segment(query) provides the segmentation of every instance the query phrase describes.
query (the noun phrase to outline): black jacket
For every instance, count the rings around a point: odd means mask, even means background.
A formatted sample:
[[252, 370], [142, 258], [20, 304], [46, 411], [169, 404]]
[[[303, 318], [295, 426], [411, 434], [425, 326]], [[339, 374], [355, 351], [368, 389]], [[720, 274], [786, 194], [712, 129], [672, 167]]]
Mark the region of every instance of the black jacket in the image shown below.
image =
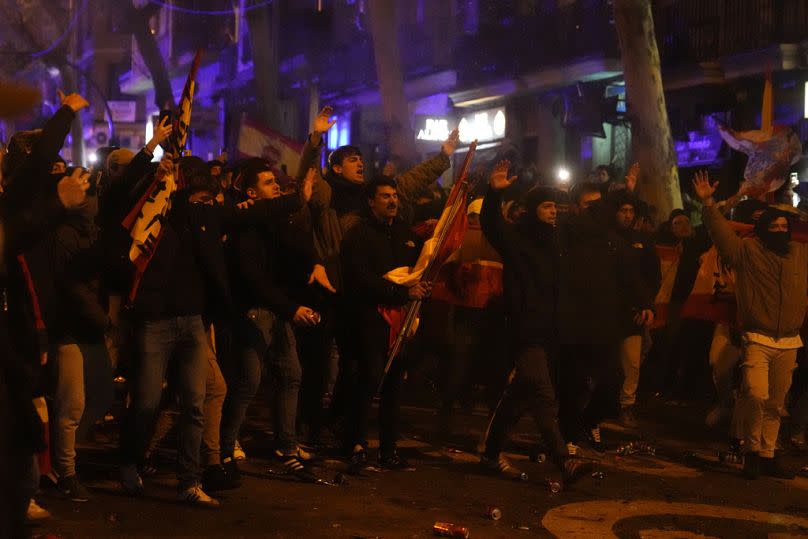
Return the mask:
[[626, 308], [637, 311], [652, 308], [654, 297], [639, 274], [629, 245], [609, 226], [607, 214], [602, 206], [596, 206], [580, 215], [574, 215], [559, 228], [561, 249], [560, 280], [558, 308], [559, 322], [559, 335], [562, 344], [575, 344], [583, 342], [610, 344], [622, 337], [620, 315]]
[[108, 318], [101, 299], [100, 279], [102, 272], [102, 257], [96, 242], [97, 232], [95, 226], [85, 218], [77, 215], [70, 215], [56, 230], [49, 244], [58, 292], [49, 335], [51, 341], [62, 344], [73, 343], [101, 343], [108, 324]]
[[552, 228], [528, 218], [518, 227], [509, 225], [504, 221], [501, 211], [502, 196], [500, 192], [489, 189], [484, 201], [480, 217], [482, 228], [486, 238], [499, 253], [503, 260], [503, 290], [508, 327], [518, 344], [550, 344], [556, 333], [556, 309], [558, 278], [558, 249]]
[[132, 308], [139, 319], [152, 320], [178, 316], [205, 315], [210, 319], [234, 317], [236, 310], [231, 293], [223, 240], [223, 236], [245, 227], [268, 221], [280, 215], [288, 215], [301, 207], [298, 196], [287, 196], [272, 200], [262, 200], [243, 210], [230, 206], [188, 203], [188, 191], [181, 190], [175, 193], [171, 210], [164, 225], [162, 237], [144, 274]]
[[[630, 229], [628, 230], [618, 230], [617, 235], [625, 241], [629, 249], [631, 264], [637, 269], [636, 273], [643, 282], [648, 292], [655, 298], [660, 287], [662, 278], [659, 258], [656, 253], [652, 238], [648, 234]], [[640, 334], [641, 328], [634, 323], [633, 318], [636, 313], [634, 304], [633, 306], [626, 296], [622, 302], [621, 317], [622, 333], [627, 336]]]
[[350, 229], [344, 238], [341, 247], [341, 257], [345, 286], [345, 293], [354, 304], [365, 309], [376, 309], [378, 305], [391, 306], [404, 305], [408, 300], [408, 288], [382, 278], [384, 274], [395, 268], [414, 265], [420, 253], [422, 242], [405, 223], [397, 219], [389, 225], [367, 215], [354, 227]]
[[231, 264], [233, 288], [238, 308], [243, 311], [255, 307], [266, 308], [285, 320], [291, 320], [302, 301], [301, 295], [313, 266], [320, 262], [316, 256], [311, 235], [302, 228], [293, 224], [290, 219], [278, 219], [246, 228], [233, 235], [228, 242], [228, 258]]
[[5, 258], [8, 274], [7, 283], [10, 335], [19, 356], [38, 365], [39, 354], [48, 350], [48, 327], [56, 299], [56, 289], [47, 238], [64, 217], [64, 211], [58, 199], [56, 183], [62, 178], [51, 175], [50, 170], [67, 135], [75, 115], [69, 107], [64, 106], [46, 123], [29, 156], [8, 180], [6, 192], [0, 198], [0, 210], [5, 229]]

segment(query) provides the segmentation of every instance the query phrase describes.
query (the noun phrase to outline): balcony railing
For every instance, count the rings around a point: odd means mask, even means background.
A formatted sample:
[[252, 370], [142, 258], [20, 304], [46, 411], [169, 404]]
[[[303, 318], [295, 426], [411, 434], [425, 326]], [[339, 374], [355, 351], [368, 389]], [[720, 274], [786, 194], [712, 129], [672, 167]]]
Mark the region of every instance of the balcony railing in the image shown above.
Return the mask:
[[698, 62], [713, 60], [751, 50], [756, 50], [783, 43], [797, 43], [808, 38], [808, 0], [679, 0], [667, 6], [658, 7], [655, 12], [655, 21], [657, 38], [663, 63], [670, 64]]

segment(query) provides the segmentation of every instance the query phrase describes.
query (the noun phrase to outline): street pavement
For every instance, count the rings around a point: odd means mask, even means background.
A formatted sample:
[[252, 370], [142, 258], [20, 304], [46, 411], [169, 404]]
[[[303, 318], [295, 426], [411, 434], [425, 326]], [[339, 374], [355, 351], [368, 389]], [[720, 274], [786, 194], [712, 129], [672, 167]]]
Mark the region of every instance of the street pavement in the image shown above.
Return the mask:
[[[45, 490], [39, 498], [55, 518], [34, 529], [35, 534], [51, 533], [67, 538], [158, 537], [254, 538], [431, 538], [434, 522], [448, 522], [468, 527], [472, 538], [566, 537], [577, 538], [607, 537], [659, 539], [666, 538], [808, 537], [808, 478], [748, 481], [740, 477], [738, 465], [723, 465], [717, 460], [718, 451], [726, 448], [721, 435], [702, 426], [706, 406], [647, 403], [638, 431], [626, 430], [609, 423], [603, 435], [611, 450], [602, 456], [584, 447], [583, 456], [593, 460], [599, 475], [587, 476], [556, 494], [547, 488], [545, 479], [559, 476], [550, 463], [532, 462], [528, 456], [539, 448], [533, 421], [524, 419], [518, 426], [508, 451], [514, 463], [528, 474], [528, 481], [511, 481], [484, 473], [478, 465], [477, 448], [488, 421], [484, 410], [458, 414], [449, 444], [433, 445], [436, 419], [432, 408], [412, 405], [404, 408], [401, 451], [417, 467], [415, 471], [389, 472], [369, 471], [360, 477], [347, 476], [342, 486], [308, 485], [289, 478], [266, 475], [271, 462], [271, 435], [253, 418], [243, 442], [249, 458], [241, 466], [245, 473], [243, 488], [220, 494], [221, 508], [214, 510], [189, 507], [175, 501], [175, 487], [168, 449], [160, 453], [170, 462], [146, 482], [146, 496], [137, 499], [124, 496], [115, 480], [114, 447], [95, 442], [80, 450], [80, 470], [84, 470], [94, 497], [89, 503], [70, 503]], [[655, 454], [618, 455], [617, 449], [629, 441], [642, 439], [655, 449]], [[323, 478], [331, 480], [345, 467], [337, 458], [324, 458], [315, 469]], [[498, 522], [485, 517], [488, 505], [500, 508], [503, 516]], [[786, 463], [797, 471], [807, 462], [800, 456], [790, 455]]]

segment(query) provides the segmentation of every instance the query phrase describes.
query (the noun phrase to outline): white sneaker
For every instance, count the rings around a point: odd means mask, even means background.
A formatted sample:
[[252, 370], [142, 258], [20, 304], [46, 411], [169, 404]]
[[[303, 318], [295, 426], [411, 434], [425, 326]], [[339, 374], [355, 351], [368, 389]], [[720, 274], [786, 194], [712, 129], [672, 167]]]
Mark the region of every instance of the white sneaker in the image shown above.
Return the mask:
[[247, 459], [246, 453], [245, 453], [238, 440], [236, 440], [233, 453], [233, 457], [236, 461], [245, 460]]
[[52, 517], [52, 515], [49, 511], [38, 505], [34, 498], [30, 499], [26, 517], [30, 521], [36, 521], [41, 520], [48, 519]]
[[282, 452], [279, 448], [275, 452], [276, 458], [283, 459], [287, 457], [293, 456], [300, 460], [300, 461], [307, 462], [311, 461], [314, 457], [313, 454], [305, 450], [299, 446], [292, 452]]
[[204, 492], [199, 483], [180, 491], [178, 495], [178, 500], [197, 506], [211, 508], [218, 508], [220, 504], [218, 500], [214, 499]]

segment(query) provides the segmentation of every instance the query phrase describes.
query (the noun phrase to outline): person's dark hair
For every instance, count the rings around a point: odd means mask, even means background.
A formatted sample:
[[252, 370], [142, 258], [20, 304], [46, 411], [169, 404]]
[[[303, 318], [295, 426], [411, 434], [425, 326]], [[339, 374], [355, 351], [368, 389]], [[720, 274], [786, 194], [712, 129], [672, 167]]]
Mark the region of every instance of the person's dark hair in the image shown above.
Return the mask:
[[329, 171], [336, 165], [341, 165], [345, 159], [351, 156], [362, 156], [362, 153], [359, 147], [351, 145], [346, 145], [338, 148], [329, 155], [328, 161]]
[[397, 184], [394, 178], [387, 176], [377, 176], [365, 184], [364, 188], [365, 194], [368, 200], [374, 199], [380, 187], [385, 186], [391, 187], [397, 190]]
[[732, 210], [732, 219], [735, 221], [747, 224], [754, 224], [756, 220], [754, 215], [765, 210], [768, 206], [765, 202], [754, 199], [747, 199], [738, 203]]
[[754, 223], [754, 233], [760, 237], [764, 236], [764, 232], [768, 232], [769, 225], [775, 220], [781, 217], [785, 218], [788, 223], [789, 233], [792, 228], [791, 218], [792, 216], [785, 212], [779, 209], [771, 207], [767, 207], [760, 215], [758, 219]]
[[595, 167], [594, 171], [596, 174], [601, 171], [604, 171], [611, 176], [611, 170], [609, 166], [601, 164]]
[[195, 156], [181, 157], [179, 165], [180, 175], [190, 193], [206, 192], [214, 195], [219, 193], [220, 188], [218, 179], [212, 176], [207, 163], [200, 158]]
[[4, 181], [8, 181], [14, 174], [25, 162], [32, 152], [34, 146], [41, 136], [42, 129], [27, 131], [21, 131], [14, 134], [9, 140], [7, 147], [7, 153], [3, 159], [2, 170]]
[[689, 213], [685, 211], [686, 210], [679, 208], [675, 208], [677, 209], [672, 210], [669, 216], [668, 223], [672, 223], [675, 218], [679, 216], [684, 216], [690, 219], [690, 217]]
[[207, 162], [210, 169], [217, 166], [222, 168], [223, 170], [225, 164], [221, 161], [217, 160], [212, 160]]
[[570, 194], [574, 203], [578, 204], [583, 196], [586, 194], [595, 193], [603, 193], [600, 185], [595, 183], [589, 182], [583, 182], [574, 185], [570, 190]]
[[266, 159], [260, 158], [251, 158], [246, 161], [241, 168], [241, 182], [240, 187], [245, 193], [247, 189], [256, 187], [258, 176], [263, 172], [272, 171], [272, 168], [270, 164]]

